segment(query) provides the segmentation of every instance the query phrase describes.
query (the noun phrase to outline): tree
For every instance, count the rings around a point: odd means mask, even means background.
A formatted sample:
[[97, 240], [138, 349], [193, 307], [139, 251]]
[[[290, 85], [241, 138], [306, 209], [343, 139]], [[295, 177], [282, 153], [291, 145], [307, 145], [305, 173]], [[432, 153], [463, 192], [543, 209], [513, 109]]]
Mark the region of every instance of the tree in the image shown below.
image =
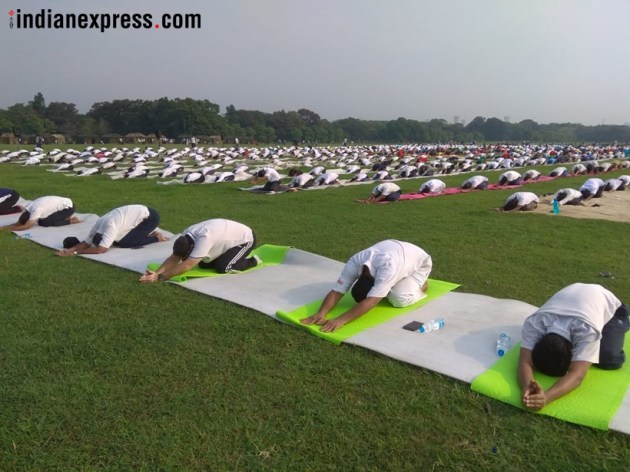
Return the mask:
[[12, 124], [12, 128], [15, 128], [17, 134], [42, 134], [54, 131], [54, 124], [43, 116], [38, 114], [31, 105], [17, 104], [7, 108], [7, 115]]
[[45, 115], [48, 119], [54, 123], [55, 131], [68, 135], [75, 135], [77, 131], [77, 122], [79, 117], [79, 113], [75, 104], [62, 102], [50, 102], [47, 108]]
[[304, 124], [308, 126], [312, 126], [317, 124], [321, 121], [321, 117], [316, 113], [308, 109], [302, 108], [297, 111], [297, 113], [300, 117], [304, 123]]
[[43, 93], [39, 92], [34, 96], [33, 100], [28, 103], [35, 111], [35, 112], [41, 116], [45, 116], [46, 112], [46, 105]]

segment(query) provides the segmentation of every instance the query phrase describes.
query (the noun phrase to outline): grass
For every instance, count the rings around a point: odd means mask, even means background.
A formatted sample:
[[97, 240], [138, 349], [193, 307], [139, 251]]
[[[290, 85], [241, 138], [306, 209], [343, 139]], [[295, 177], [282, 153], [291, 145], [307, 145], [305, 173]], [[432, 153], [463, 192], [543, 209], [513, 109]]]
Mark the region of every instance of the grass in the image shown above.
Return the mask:
[[[137, 283], [137, 274], [79, 258], [57, 258], [47, 249], [4, 233], [0, 235], [0, 470], [507, 470], [625, 470], [630, 462], [630, 437], [618, 433], [598, 431], [515, 409], [472, 392], [467, 384], [353, 346], [335, 346], [245, 308], [167, 284], [145, 286]], [[162, 214], [162, 227], [174, 231], [211, 217], [228, 217], [252, 226], [260, 242], [289, 245], [341, 260], [385, 237], [416, 242], [434, 257], [434, 277], [460, 283], [465, 291], [541, 304], [559, 288], [576, 281], [601, 283], [628, 302], [630, 266], [624, 249], [628, 224], [527, 214], [505, 214], [489, 210], [500, 206], [511, 191], [490, 191], [382, 205], [359, 205], [352, 200], [368, 195], [371, 185], [269, 196], [236, 191], [240, 183], [199, 186], [159, 186], [154, 180], [112, 181], [105, 177], [71, 178], [34, 168], [3, 164], [0, 168], [0, 184], [18, 189], [24, 196], [63, 195], [73, 198], [78, 211], [102, 214], [116, 206], [137, 202], [154, 207]], [[567, 183], [547, 182], [527, 186], [537, 193], [551, 192]], [[420, 181], [403, 181], [403, 191], [416, 190]], [[460, 184], [463, 176], [446, 176], [447, 186]], [[598, 277], [600, 271], [615, 273], [615, 279]], [[572, 178], [576, 186], [586, 178]]]

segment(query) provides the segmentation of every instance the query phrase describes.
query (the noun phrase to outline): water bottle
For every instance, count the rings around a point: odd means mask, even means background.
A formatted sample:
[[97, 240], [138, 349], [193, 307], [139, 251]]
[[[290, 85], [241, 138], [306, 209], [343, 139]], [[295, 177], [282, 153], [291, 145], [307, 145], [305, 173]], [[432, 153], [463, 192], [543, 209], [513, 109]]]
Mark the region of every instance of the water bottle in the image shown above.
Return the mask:
[[445, 320], [442, 318], [435, 318], [423, 324], [418, 330], [420, 333], [424, 333], [436, 330], [443, 328], [445, 324]]
[[499, 336], [497, 340], [496, 347], [496, 352], [499, 357], [503, 357], [511, 347], [511, 338], [507, 333], [503, 332]]
[[552, 205], [553, 209], [552, 208], [552, 213], [557, 214], [561, 213], [560, 212], [559, 204], [557, 200], [557, 199], [554, 198], [552, 201]]

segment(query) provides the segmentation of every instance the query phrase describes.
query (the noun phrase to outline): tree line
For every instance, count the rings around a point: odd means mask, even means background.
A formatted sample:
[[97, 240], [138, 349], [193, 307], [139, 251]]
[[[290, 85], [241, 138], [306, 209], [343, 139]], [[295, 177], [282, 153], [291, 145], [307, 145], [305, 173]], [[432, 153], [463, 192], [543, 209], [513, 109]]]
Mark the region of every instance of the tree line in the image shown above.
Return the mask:
[[401, 117], [390, 121], [364, 120], [351, 117], [333, 121], [322, 119], [316, 112], [303, 108], [296, 111], [277, 111], [270, 113], [254, 110], [237, 109], [230, 104], [223, 115], [218, 105], [207, 100], [187, 98], [162, 98], [155, 100], [135, 100], [123, 99], [94, 103], [86, 114], [81, 114], [74, 103], [52, 101], [47, 104], [43, 95], [38, 92], [29, 103], [19, 103], [0, 111], [0, 133], [11, 132], [17, 136], [28, 135], [61, 134], [70, 139], [92, 138], [96, 139], [112, 133], [123, 135], [133, 132], [155, 135], [159, 138], [178, 139], [184, 136], [220, 136], [224, 142], [234, 142], [235, 137], [242, 143], [276, 144], [280, 142], [318, 144], [341, 143], [386, 143], [511, 142], [572, 143], [585, 142], [610, 143], [615, 142], [630, 143], [630, 125], [607, 125], [587, 126], [576, 123], [559, 123], [541, 124], [529, 119], [516, 123], [478, 116], [468, 123], [450, 123], [442, 119], [420, 121]]

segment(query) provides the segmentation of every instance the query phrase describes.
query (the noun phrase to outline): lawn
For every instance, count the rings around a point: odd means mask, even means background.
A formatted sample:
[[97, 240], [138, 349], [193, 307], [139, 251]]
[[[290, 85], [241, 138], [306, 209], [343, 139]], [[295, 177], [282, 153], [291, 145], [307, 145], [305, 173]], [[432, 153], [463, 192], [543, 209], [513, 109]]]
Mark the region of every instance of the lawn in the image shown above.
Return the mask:
[[[0, 364], [0, 470], [508, 470], [627, 470], [630, 459], [630, 436], [589, 429], [513, 408], [471, 392], [469, 385], [353, 346], [337, 346], [244, 308], [168, 284], [140, 285], [135, 273], [80, 258], [57, 258], [50, 250], [3, 232], [0, 236]], [[242, 183], [161, 186], [154, 180], [112, 180], [103, 176], [71, 178], [39, 168], [6, 164], [0, 166], [0, 186], [16, 188], [25, 196], [62, 195], [72, 198], [79, 212], [103, 213], [123, 204], [142, 203], [159, 210], [162, 227], [174, 232], [205, 219], [225, 216], [253, 227], [260, 243], [290, 245], [342, 261], [358, 251], [386, 237], [414, 242], [433, 256], [433, 278], [461, 283], [460, 291], [517, 299], [539, 306], [559, 288], [578, 281], [603, 284], [624, 301], [630, 301], [630, 266], [626, 252], [628, 224], [532, 214], [510, 214], [492, 211], [503, 203], [511, 191], [489, 191], [381, 205], [360, 205], [353, 200], [369, 195], [370, 185], [266, 196], [236, 190]], [[527, 189], [540, 194], [585, 181], [585, 176], [529, 185]], [[408, 180], [400, 184], [404, 192], [418, 189], [420, 180]], [[448, 186], [459, 185], [466, 176], [443, 177]], [[598, 276], [603, 271], [614, 274], [614, 279]], [[494, 182], [500, 172], [487, 173]]]

